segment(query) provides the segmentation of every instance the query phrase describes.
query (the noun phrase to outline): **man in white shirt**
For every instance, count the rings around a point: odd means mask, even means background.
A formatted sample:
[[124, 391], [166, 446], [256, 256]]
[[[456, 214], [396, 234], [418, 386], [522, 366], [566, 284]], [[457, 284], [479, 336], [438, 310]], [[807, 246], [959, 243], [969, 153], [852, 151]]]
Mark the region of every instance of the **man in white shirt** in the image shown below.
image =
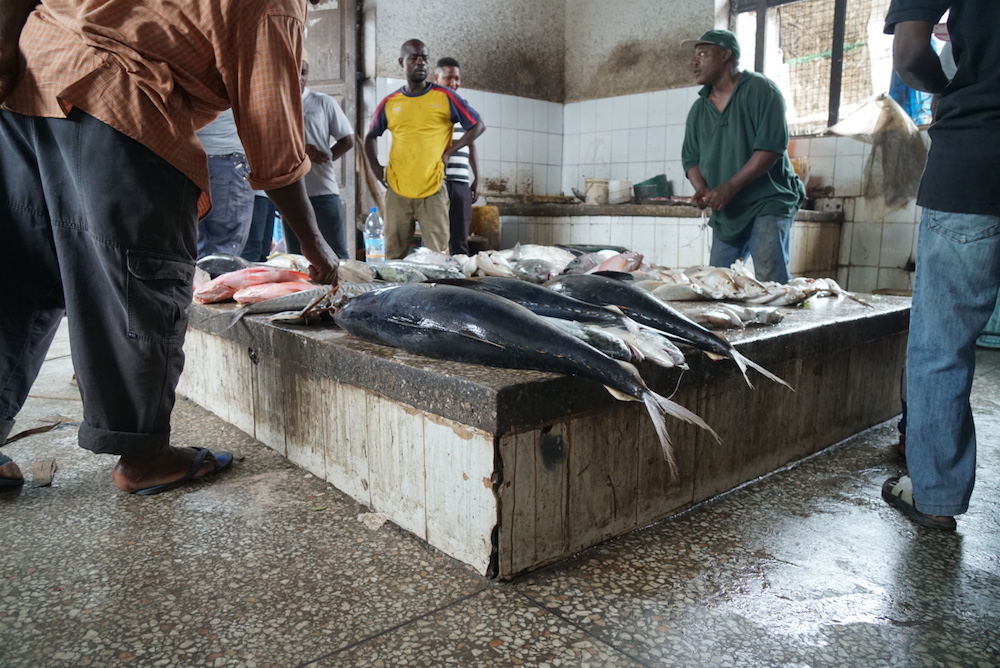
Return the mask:
[[[319, 228], [324, 238], [339, 258], [346, 260], [349, 256], [346, 241], [343, 206], [340, 198], [334, 163], [355, 145], [354, 130], [340, 106], [332, 97], [307, 88], [309, 65], [303, 58], [300, 78], [305, 126], [306, 152], [312, 163], [312, 169], [304, 178], [307, 194], [313, 207]], [[300, 253], [299, 242], [290, 228], [283, 225], [287, 251], [291, 253]]]

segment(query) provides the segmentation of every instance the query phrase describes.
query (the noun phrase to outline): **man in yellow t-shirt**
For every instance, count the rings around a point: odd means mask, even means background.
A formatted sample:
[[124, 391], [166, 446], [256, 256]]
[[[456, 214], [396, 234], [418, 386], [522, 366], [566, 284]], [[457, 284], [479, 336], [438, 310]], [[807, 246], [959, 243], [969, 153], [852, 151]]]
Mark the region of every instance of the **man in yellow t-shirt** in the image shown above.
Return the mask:
[[[452, 155], [469, 144], [486, 129], [478, 113], [451, 89], [427, 82], [429, 55], [426, 44], [412, 38], [402, 45], [399, 63], [405, 69], [407, 84], [381, 101], [377, 109], [365, 141], [365, 151], [376, 177], [388, 187], [385, 216], [386, 257], [392, 259], [403, 258], [408, 252], [415, 228], [414, 223], [419, 221], [425, 246], [436, 252], [448, 252], [449, 232], [449, 201], [444, 182], [445, 166]], [[387, 129], [392, 135], [388, 164], [384, 168], [378, 161], [377, 140]], [[452, 129], [457, 122], [466, 130], [463, 137], [452, 144]]]

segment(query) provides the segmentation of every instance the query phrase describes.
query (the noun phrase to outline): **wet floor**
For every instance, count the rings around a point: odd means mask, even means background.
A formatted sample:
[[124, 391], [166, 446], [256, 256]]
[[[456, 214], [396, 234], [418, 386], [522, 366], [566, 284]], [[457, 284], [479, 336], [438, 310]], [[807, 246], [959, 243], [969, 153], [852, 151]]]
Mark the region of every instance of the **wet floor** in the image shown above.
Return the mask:
[[[880, 482], [903, 469], [890, 447], [896, 439], [895, 420], [687, 512], [510, 583], [491, 583], [392, 524], [372, 523], [365, 508], [197, 406], [182, 399], [174, 414], [174, 443], [233, 450], [239, 461], [217, 479], [145, 499], [118, 493], [110, 482], [113, 460], [77, 449], [75, 423], [83, 416], [64, 334], [59, 335], [14, 432], [66, 420], [66, 424], [4, 446], [30, 480], [20, 492], [0, 493], [0, 667], [57, 666], [566, 666], [996, 667], [1000, 660], [1000, 351], [980, 350], [974, 397], [980, 443], [978, 481], [971, 508], [954, 535], [915, 527], [879, 498]], [[31, 487], [32, 469], [49, 458], [58, 464], [51, 487]]]

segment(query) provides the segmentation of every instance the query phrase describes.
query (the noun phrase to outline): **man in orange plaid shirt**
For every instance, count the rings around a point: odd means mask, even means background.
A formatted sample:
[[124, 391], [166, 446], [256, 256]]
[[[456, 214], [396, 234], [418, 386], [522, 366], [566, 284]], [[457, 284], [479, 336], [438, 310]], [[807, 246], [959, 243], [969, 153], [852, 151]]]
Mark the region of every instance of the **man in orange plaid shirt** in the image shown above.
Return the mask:
[[[298, 236], [315, 281], [334, 283], [339, 262], [320, 234], [301, 179], [311, 168], [305, 150], [299, 76], [306, 0], [192, 0], [182, 3], [141, 0], [9, 0], [0, 4], [0, 235], [0, 281], [7, 295], [0, 330], [0, 444], [8, 437], [63, 315], [67, 315], [75, 370], [85, 407], [79, 445], [94, 452], [119, 455], [112, 481], [123, 491], [150, 495], [224, 469], [233, 455], [170, 445], [170, 417], [183, 361], [182, 349], [194, 274], [197, 220], [211, 209], [207, 159], [194, 133], [231, 106], [250, 166], [250, 186], [266, 191]], [[7, 456], [0, 456], [0, 487], [24, 483], [20, 470]]]

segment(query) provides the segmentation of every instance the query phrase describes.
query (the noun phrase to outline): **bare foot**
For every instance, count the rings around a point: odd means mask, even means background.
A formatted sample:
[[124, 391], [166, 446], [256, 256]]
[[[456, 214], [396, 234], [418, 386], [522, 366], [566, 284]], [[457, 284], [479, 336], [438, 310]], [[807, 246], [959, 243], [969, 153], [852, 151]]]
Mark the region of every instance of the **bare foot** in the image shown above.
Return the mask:
[[23, 480], [23, 475], [15, 462], [12, 461], [8, 461], [0, 466], [0, 478], [4, 478], [12, 480]]
[[[152, 458], [121, 457], [112, 474], [114, 484], [118, 489], [130, 493], [178, 481], [187, 475], [197, 454], [197, 450], [193, 448], [181, 448], [169, 446]], [[202, 466], [193, 477], [197, 479], [213, 472], [219, 464], [214, 455], [208, 454]]]

